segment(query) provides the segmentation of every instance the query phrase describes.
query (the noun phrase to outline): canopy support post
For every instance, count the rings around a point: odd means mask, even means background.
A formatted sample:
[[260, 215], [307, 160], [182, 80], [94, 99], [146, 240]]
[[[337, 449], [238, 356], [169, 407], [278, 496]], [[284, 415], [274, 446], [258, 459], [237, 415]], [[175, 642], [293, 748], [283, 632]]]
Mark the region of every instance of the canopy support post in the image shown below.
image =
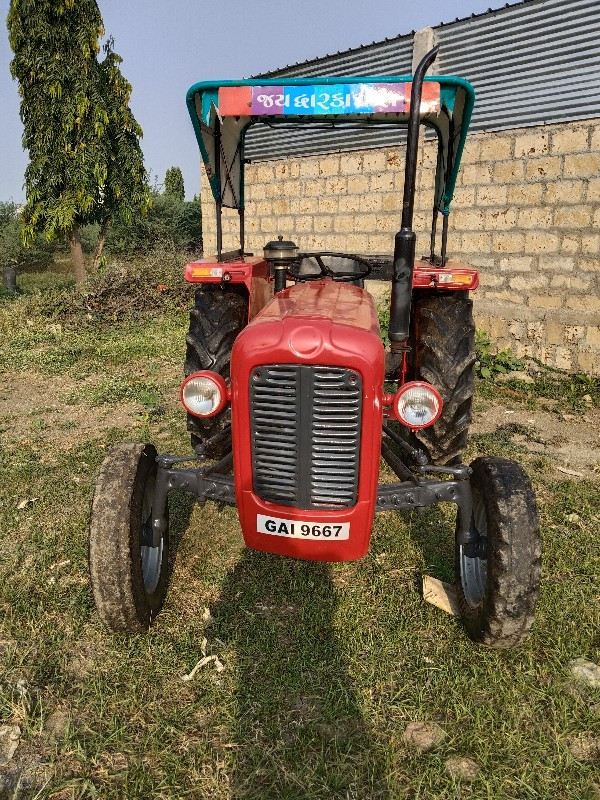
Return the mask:
[[222, 237], [222, 198], [223, 194], [221, 186], [221, 129], [220, 120], [217, 118], [215, 128], [215, 175], [218, 183], [219, 191], [219, 199], [216, 205], [216, 232], [217, 254], [217, 260], [219, 263], [222, 259], [222, 250], [223, 246]]
[[239, 218], [240, 252], [240, 256], [243, 258], [245, 250], [245, 214], [244, 209], [240, 207], [238, 210]]
[[447, 248], [448, 228], [448, 224], [449, 218], [447, 214], [444, 214], [443, 219], [442, 237], [441, 252], [441, 266], [445, 267], [447, 260], [446, 252]]
[[[447, 163], [447, 169], [445, 183], [447, 186], [453, 168], [454, 158], [454, 144], [456, 133], [453, 119], [451, 120], [449, 134], [449, 147]], [[448, 228], [449, 220], [449, 209], [447, 205], [444, 210], [441, 251], [441, 266], [445, 267], [448, 260], [446, 255], [447, 251]]]
[[432, 265], [435, 265], [435, 253], [436, 233], [437, 229], [438, 209], [436, 205], [433, 210], [432, 223], [430, 243], [430, 261]]

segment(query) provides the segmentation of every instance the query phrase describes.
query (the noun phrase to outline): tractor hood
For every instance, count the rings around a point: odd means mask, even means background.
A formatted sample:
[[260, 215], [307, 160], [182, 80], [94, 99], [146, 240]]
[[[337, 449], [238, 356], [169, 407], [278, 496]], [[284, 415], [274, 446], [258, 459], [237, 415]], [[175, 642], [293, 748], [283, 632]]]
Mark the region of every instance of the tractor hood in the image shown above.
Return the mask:
[[[304, 558], [331, 561], [359, 558], [367, 551], [377, 492], [383, 410], [384, 349], [380, 339], [376, 309], [369, 293], [355, 286], [324, 280], [300, 284], [280, 292], [240, 333], [233, 347], [231, 363], [231, 406], [236, 500], [246, 544], [256, 549]], [[265, 520], [297, 521], [298, 526], [325, 526], [323, 540], [282, 535], [263, 529]], [[343, 536], [327, 538], [328, 531], [336, 531], [339, 526]]]

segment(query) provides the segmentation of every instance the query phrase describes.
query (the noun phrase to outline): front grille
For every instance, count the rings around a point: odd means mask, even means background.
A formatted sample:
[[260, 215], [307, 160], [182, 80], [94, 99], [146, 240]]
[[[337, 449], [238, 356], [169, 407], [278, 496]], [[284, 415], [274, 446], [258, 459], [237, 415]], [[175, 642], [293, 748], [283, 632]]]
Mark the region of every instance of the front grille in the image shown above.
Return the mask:
[[282, 505], [310, 509], [333, 509], [349, 507], [356, 503], [358, 486], [362, 387], [360, 376], [354, 371], [338, 367], [293, 365], [272, 365], [256, 368], [251, 373], [250, 390], [253, 478], [254, 491], [261, 499]]

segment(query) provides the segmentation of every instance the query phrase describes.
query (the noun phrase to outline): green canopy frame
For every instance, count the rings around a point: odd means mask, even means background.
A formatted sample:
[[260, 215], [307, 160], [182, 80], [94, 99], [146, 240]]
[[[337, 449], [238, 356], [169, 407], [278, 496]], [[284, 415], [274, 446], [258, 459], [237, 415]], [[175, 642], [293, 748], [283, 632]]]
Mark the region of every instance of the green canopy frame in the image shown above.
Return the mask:
[[[236, 81], [210, 81], [194, 84], [187, 92], [187, 105], [219, 215], [222, 206], [237, 209], [243, 220], [244, 198], [244, 140], [250, 127], [260, 123], [268, 123], [270, 127], [282, 123], [306, 124], [328, 122], [338, 125], [362, 123], [366, 125], [391, 124], [406, 126], [409, 120], [411, 76], [379, 76], [375, 77], [338, 77], [261, 79]], [[448, 216], [475, 99], [474, 89], [468, 81], [455, 76], [429, 76], [424, 79], [423, 92], [426, 97], [438, 88], [438, 103], [421, 102], [420, 122], [437, 133], [438, 151], [435, 185], [434, 210]], [[358, 106], [347, 99], [360, 95], [369, 99], [369, 93], [382, 101], [379, 106]], [[283, 98], [297, 102], [298, 96], [302, 99], [297, 109], [283, 106]], [[406, 101], [403, 108], [397, 97], [404, 86]], [[329, 97], [329, 104], [319, 103], [319, 97]], [[346, 100], [346, 108], [340, 109], [342, 93]], [[272, 102], [270, 107], [265, 106], [264, 100]], [[338, 96], [338, 108], [332, 99]], [[311, 107], [306, 97], [314, 103]]]

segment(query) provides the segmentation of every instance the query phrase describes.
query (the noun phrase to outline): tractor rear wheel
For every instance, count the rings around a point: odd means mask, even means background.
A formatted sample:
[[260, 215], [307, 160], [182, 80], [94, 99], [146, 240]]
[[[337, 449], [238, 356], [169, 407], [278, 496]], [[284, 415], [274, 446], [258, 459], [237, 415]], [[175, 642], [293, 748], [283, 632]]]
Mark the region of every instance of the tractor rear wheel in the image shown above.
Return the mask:
[[535, 496], [528, 476], [519, 464], [511, 460], [498, 457], [481, 457], [472, 462], [471, 484], [473, 503], [471, 530], [480, 536], [480, 548], [477, 556], [456, 541], [455, 550], [455, 563], [457, 598], [463, 622], [471, 639], [493, 648], [506, 648], [518, 645], [526, 638], [532, 625], [539, 592], [541, 553], [541, 542]]
[[435, 292], [418, 294], [414, 305], [411, 324], [412, 332], [411, 340], [413, 365], [412, 378], [430, 383], [440, 392], [443, 402], [443, 410], [440, 419], [432, 426], [418, 431], [411, 437], [413, 445], [425, 450], [430, 462], [436, 465], [458, 463], [466, 446], [471, 417], [476, 359], [474, 339], [475, 329], [472, 310], [472, 302], [464, 291]]
[[[247, 296], [244, 291], [232, 288], [224, 289], [217, 285], [204, 285], [196, 293], [195, 304], [190, 313], [190, 325], [186, 340], [185, 376], [203, 370], [210, 370], [219, 374], [227, 380], [230, 374], [230, 358], [234, 341], [247, 322], [248, 306]], [[193, 447], [203, 443], [221, 431], [230, 420], [230, 411], [228, 406], [224, 411], [209, 419], [202, 419], [187, 413], [187, 428], [191, 433], [191, 442]], [[206, 455], [213, 458], [218, 458], [225, 454], [226, 442], [220, 441], [206, 451]]]

